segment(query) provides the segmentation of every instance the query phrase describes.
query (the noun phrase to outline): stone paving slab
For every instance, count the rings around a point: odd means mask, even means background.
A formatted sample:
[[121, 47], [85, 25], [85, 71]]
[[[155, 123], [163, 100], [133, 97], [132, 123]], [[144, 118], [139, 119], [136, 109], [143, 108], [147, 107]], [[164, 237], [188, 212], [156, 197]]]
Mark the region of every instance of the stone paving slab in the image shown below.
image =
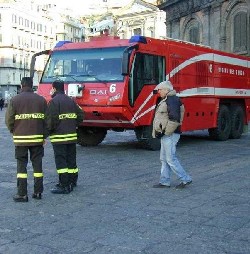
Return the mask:
[[[13, 203], [12, 196], [16, 190], [16, 163], [14, 157], [14, 147], [11, 137], [4, 124], [4, 110], [0, 114], [0, 184], [1, 194], [0, 217], [0, 254], [25, 254], [29, 253], [44, 254], [84, 253], [99, 254], [177, 254], [181, 253], [194, 254], [250, 254], [250, 155], [250, 134], [244, 134], [241, 139], [222, 142], [217, 142], [210, 140], [206, 131], [183, 134], [177, 149], [178, 155], [183, 165], [193, 178], [193, 184], [182, 190], [175, 190], [174, 186], [179, 183], [177, 178], [173, 176], [170, 189], [153, 189], [152, 185], [158, 182], [160, 169], [159, 152], [145, 150], [138, 143], [133, 132], [129, 131], [122, 133], [109, 132], [103, 143], [96, 147], [83, 147], [77, 146], [79, 174], [79, 184], [70, 195], [54, 195], [49, 191], [57, 181], [55, 166], [52, 147], [49, 141], [45, 148], [44, 167], [44, 181], [45, 189], [42, 201], [30, 199], [28, 203]], [[30, 162], [28, 166], [29, 184], [29, 195], [33, 192], [32, 168]]]

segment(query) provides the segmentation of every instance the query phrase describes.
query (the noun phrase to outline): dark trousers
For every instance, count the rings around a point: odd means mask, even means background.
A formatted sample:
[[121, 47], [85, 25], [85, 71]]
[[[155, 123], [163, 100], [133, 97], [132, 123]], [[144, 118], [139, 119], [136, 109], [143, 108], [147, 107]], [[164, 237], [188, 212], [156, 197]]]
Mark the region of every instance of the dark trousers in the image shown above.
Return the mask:
[[42, 163], [42, 159], [44, 155], [44, 147], [41, 145], [37, 146], [16, 146], [15, 149], [15, 157], [17, 160], [17, 184], [18, 194], [22, 196], [27, 194], [27, 171], [28, 157], [28, 153], [30, 153], [30, 159], [32, 163], [33, 168], [34, 182], [34, 193], [42, 193], [43, 191], [43, 178]]
[[54, 155], [55, 157], [55, 162], [57, 170], [59, 177], [59, 183], [64, 187], [69, 185], [70, 184], [74, 184], [76, 185], [78, 177], [78, 169], [76, 163], [76, 144], [74, 143], [72, 144], [53, 144]]

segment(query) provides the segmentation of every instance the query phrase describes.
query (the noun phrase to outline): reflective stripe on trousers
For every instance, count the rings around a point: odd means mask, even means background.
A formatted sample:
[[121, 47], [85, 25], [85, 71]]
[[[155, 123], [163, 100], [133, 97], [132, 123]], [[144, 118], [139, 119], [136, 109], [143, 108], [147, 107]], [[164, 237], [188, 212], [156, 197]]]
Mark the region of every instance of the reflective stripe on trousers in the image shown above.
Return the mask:
[[15, 157], [17, 160], [17, 182], [18, 194], [21, 195], [27, 195], [27, 179], [28, 175], [27, 174], [28, 155], [30, 152], [30, 159], [32, 163], [33, 168], [34, 184], [34, 193], [42, 193], [43, 191], [43, 180], [42, 163], [42, 159], [44, 155], [44, 149], [42, 145], [38, 145], [40, 146], [16, 146], [15, 149]]
[[71, 183], [72, 183], [76, 184], [78, 177], [78, 172], [79, 170], [76, 164], [76, 144], [74, 143], [72, 144], [53, 144], [53, 148], [55, 157], [55, 161], [57, 170], [59, 177], [59, 182], [63, 185], [67, 185]]

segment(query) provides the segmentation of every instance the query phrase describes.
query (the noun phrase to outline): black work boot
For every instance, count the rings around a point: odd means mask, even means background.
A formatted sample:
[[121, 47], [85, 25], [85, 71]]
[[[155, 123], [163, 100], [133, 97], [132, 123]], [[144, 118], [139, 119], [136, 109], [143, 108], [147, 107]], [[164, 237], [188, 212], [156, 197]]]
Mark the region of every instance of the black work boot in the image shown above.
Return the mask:
[[42, 199], [42, 193], [33, 193], [32, 196], [33, 199], [39, 199], [37, 200]]
[[77, 182], [73, 182], [72, 185], [73, 187], [77, 187]]
[[62, 187], [62, 184], [59, 182], [54, 186], [58, 187]]
[[51, 188], [51, 193], [56, 194], [69, 194], [70, 192], [70, 187], [68, 186], [64, 186], [66, 187], [56, 185], [52, 190]]
[[16, 202], [28, 202], [28, 196], [26, 195], [20, 196], [22, 195], [17, 194], [13, 196], [13, 200]]
[[[69, 184], [69, 192], [73, 191], [74, 186], [71, 182], [71, 184]], [[57, 189], [58, 188], [63, 188], [63, 186], [60, 182], [55, 185]]]

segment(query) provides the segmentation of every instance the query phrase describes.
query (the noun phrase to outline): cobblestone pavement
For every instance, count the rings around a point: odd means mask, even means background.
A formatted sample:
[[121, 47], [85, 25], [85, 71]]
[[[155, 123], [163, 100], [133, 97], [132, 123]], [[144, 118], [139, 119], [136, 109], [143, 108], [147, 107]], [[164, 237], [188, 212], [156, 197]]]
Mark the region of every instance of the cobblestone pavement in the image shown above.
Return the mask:
[[[235, 254], [250, 254], [250, 155], [250, 135], [245, 135], [239, 140], [229, 140], [225, 142], [216, 142], [209, 139], [206, 132], [197, 132], [195, 136], [191, 134], [183, 135], [177, 149], [179, 157], [183, 165], [193, 178], [193, 184], [182, 190], [176, 190], [173, 186], [179, 182], [173, 175], [172, 189], [155, 189], [151, 186], [158, 182], [160, 166], [158, 151], [148, 151], [139, 146], [133, 132], [116, 133], [110, 132], [104, 142], [100, 146], [87, 148], [77, 146], [78, 158], [78, 165], [80, 169], [79, 184], [70, 195], [53, 195], [49, 190], [57, 181], [52, 148], [50, 142], [46, 145], [44, 158], [45, 190], [42, 200], [34, 200], [30, 198], [28, 203], [13, 203], [12, 196], [16, 191], [16, 162], [14, 158], [14, 148], [11, 137], [4, 124], [4, 110], [0, 114], [0, 187], [1, 191], [0, 220], [0, 253], [7, 254], [11, 253], [24, 254], [31, 253], [40, 254], [74, 253], [109, 254], [169, 254], [189, 253], [214, 254], [220, 253]], [[30, 163], [28, 167], [29, 177], [29, 195], [33, 190], [32, 169]]]

